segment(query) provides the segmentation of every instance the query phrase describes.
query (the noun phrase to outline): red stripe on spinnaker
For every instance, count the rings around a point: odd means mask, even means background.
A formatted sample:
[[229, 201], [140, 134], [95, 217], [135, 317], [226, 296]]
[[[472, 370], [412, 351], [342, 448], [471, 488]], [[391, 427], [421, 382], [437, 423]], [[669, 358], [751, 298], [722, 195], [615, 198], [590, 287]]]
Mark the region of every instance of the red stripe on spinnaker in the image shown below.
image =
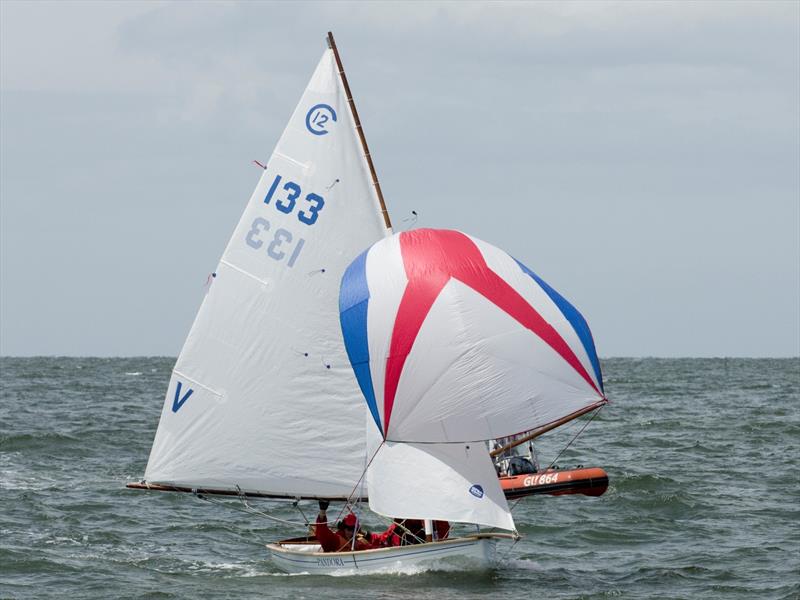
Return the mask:
[[479, 249], [469, 237], [457, 231], [421, 229], [400, 233], [400, 247], [408, 283], [399, 306], [392, 333], [384, 383], [384, 433], [389, 436], [389, 423], [397, 389], [406, 359], [435, 300], [450, 278], [455, 278], [482, 295], [544, 341], [556, 352], [602, 397], [602, 393], [565, 340], [514, 288], [488, 267]]

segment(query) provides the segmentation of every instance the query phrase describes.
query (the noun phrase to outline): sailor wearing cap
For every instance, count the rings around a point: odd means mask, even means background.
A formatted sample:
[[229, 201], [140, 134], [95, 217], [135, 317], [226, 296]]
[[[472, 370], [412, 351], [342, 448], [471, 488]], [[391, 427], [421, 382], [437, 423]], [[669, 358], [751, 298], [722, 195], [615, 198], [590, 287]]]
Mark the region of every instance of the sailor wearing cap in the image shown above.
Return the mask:
[[[357, 535], [358, 527], [358, 519], [352, 512], [348, 513], [338, 524], [336, 533], [328, 527], [326, 510], [329, 505], [329, 501], [319, 500], [319, 506], [320, 510], [314, 528], [316, 538], [320, 543], [324, 552], [335, 552], [357, 550], [368, 550], [375, 547], [361, 536]], [[353, 541], [355, 536], [355, 544]]]

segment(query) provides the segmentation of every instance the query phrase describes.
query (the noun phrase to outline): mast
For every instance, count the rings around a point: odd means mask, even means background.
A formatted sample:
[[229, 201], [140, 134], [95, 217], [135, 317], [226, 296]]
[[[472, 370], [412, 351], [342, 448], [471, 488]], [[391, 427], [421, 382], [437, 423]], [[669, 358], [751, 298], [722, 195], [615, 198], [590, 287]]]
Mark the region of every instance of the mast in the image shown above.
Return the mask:
[[380, 205], [386, 228], [391, 229], [391, 223], [388, 211], [386, 207], [382, 192], [363, 130], [352, 95], [343, 66], [332, 32], [328, 32], [327, 37], [327, 42], [329, 47], [333, 52], [337, 66], [338, 71], [346, 94], [346, 98], [350, 108], [358, 135], [369, 169], [373, 185], [375, 189]]
[[508, 450], [538, 437], [572, 420], [601, 407], [607, 403], [608, 399], [604, 399], [591, 405], [544, 426], [532, 431], [527, 435], [505, 446], [495, 449], [489, 453], [492, 458]]

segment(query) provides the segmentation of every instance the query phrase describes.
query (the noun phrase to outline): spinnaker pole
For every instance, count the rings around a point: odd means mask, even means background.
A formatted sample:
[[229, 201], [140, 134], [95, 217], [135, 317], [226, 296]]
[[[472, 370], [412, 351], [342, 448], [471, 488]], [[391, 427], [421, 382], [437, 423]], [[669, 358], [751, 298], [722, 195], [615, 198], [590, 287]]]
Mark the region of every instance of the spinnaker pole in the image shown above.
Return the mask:
[[373, 185], [375, 189], [380, 205], [385, 224], [388, 230], [392, 227], [388, 211], [386, 207], [382, 192], [368, 146], [347, 79], [343, 66], [332, 32], [328, 32], [327, 37], [327, 42], [329, 47], [333, 52], [339, 73], [355, 125], [369, 169]]
[[560, 426], [585, 414], [601, 407], [608, 403], [608, 399], [604, 399], [553, 422], [536, 429], [521, 438], [515, 440], [511, 443], [496, 449], [490, 452], [490, 457], [494, 457], [505, 452], [510, 449], [536, 438]]

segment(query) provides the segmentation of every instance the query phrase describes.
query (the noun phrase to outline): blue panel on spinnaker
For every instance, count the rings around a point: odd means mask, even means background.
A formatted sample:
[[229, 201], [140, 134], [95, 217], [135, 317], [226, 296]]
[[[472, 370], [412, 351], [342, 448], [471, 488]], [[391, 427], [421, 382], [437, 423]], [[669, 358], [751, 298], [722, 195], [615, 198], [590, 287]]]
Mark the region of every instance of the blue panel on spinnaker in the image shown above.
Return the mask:
[[601, 371], [592, 335], [588, 325], [586, 321], [579, 311], [562, 296], [537, 275], [517, 259], [514, 259], [523, 271], [535, 280], [548, 295], [557, 306], [576, 332], [583, 345], [586, 352], [591, 362], [596, 379], [601, 391], [604, 391]]
[[341, 284], [339, 301], [340, 321], [347, 353], [358, 382], [373, 418], [379, 430], [383, 433], [375, 397], [369, 361], [369, 351], [367, 329], [367, 315], [369, 299], [369, 291], [367, 283], [365, 269], [368, 250], [357, 257], [350, 265], [344, 273]]

